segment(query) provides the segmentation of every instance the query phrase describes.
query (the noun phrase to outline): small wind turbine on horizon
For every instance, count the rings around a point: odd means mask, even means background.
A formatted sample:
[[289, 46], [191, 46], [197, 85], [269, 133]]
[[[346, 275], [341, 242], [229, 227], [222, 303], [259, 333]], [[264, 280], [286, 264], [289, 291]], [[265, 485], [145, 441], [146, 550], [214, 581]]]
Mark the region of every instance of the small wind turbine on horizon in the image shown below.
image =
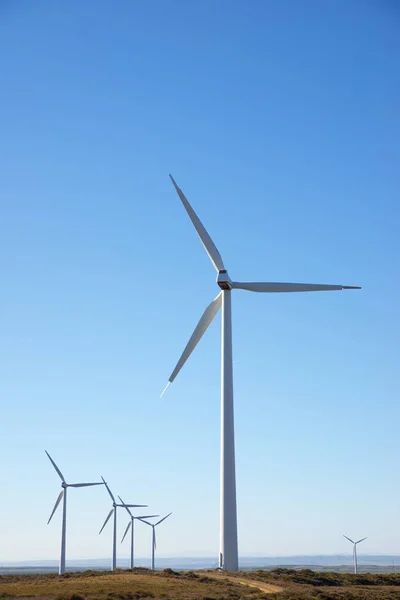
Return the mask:
[[59, 568], [59, 574], [61, 575], [65, 573], [66, 557], [66, 518], [67, 496], [67, 488], [70, 487], [76, 487], [74, 488], [102, 485], [106, 482], [104, 482], [86, 483], [80, 483], [70, 484], [66, 483], [64, 476], [56, 464], [47, 451], [45, 451], [48, 457], [60, 478], [62, 483], [61, 482], [62, 490], [57, 499], [54, 507], [47, 524], [49, 524], [56, 510], [62, 499], [63, 499], [62, 520], [61, 549]]
[[134, 567], [134, 523], [135, 519], [141, 519], [139, 520], [158, 517], [160, 515], [150, 515], [134, 516], [130, 510], [129, 505], [125, 504], [120, 496], [118, 496], [122, 504], [126, 509], [130, 517], [130, 520], [123, 536], [121, 542], [122, 543], [128, 533], [129, 529], [131, 529], [131, 543], [130, 564], [130, 568], [133, 569]]
[[343, 533], [343, 537], [344, 537], [350, 542], [353, 544], [353, 556], [354, 570], [354, 574], [357, 574], [357, 548], [356, 550], [357, 544], [358, 544], [367, 539], [367, 537], [361, 539], [357, 541], [356, 542], [351, 539], [345, 535]]
[[157, 522], [157, 523], [153, 524], [147, 521], [142, 518], [138, 519], [140, 520], [144, 523], [152, 527], [152, 551], [151, 566], [151, 570], [155, 570], [155, 559], [156, 541], [156, 537], [155, 528], [165, 520], [173, 513], [171, 511], [170, 513]]
[[268, 293], [323, 291], [354, 289], [361, 289], [357, 286], [293, 283], [255, 282], [237, 282], [230, 279], [220, 254], [208, 233], [182, 191], [170, 174], [171, 180], [190, 219], [217, 273], [217, 283], [221, 291], [211, 302], [204, 312], [182, 354], [169, 378], [168, 383], [161, 396], [176, 377], [222, 306], [221, 373], [221, 458], [220, 489], [220, 568], [231, 571], [238, 571], [237, 513], [236, 498], [233, 386], [232, 340], [231, 301], [231, 290], [236, 289]]
[[112, 561], [112, 565], [111, 569], [114, 570], [116, 569], [116, 564], [117, 560], [116, 556], [117, 528], [117, 507], [147, 507], [147, 505], [141, 505], [131, 504], [127, 505], [123, 504], [117, 504], [115, 498], [110, 489], [108, 485], [102, 476], [103, 482], [112, 500], [112, 508], [108, 514], [106, 519], [99, 533], [100, 535], [112, 515], [114, 515], [113, 524], [113, 538]]

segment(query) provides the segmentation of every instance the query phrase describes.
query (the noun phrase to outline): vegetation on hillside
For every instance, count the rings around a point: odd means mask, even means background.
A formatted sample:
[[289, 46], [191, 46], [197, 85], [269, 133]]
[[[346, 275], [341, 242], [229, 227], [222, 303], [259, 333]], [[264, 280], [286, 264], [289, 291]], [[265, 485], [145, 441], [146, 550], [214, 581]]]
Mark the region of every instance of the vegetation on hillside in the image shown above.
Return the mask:
[[[328, 572], [315, 572], [309, 569], [296, 570], [290, 569], [259, 570], [250, 572], [230, 573], [217, 573], [213, 571], [176, 571], [169, 569], [154, 572], [147, 569], [137, 568], [133, 570], [68, 572], [62, 577], [55, 574], [39, 575], [10, 575], [0, 576], [0, 600], [94, 600], [351, 600], [400, 600], [400, 574], [361, 574], [356, 576], [351, 574]], [[258, 590], [257, 583], [263, 588]]]
[[227, 581], [220, 581], [207, 576], [204, 572], [178, 572], [168, 569], [161, 571], [153, 571], [146, 569], [136, 568], [131, 570], [67, 572], [62, 577], [56, 574], [36, 575], [14, 575], [0, 576], [0, 599], [37, 600], [171, 600], [239, 600], [243, 598], [255, 600], [261, 597], [258, 590], [254, 588], [248, 588], [238, 583]]
[[400, 573], [380, 574], [373, 574], [369, 573], [357, 575], [346, 573], [324, 572], [316, 572], [309, 569], [296, 570], [279, 568], [267, 571], [260, 570], [235, 574], [234, 576], [243, 579], [256, 580], [281, 586], [283, 590], [278, 594], [272, 594], [268, 596], [270, 600], [377, 600], [400, 600]]

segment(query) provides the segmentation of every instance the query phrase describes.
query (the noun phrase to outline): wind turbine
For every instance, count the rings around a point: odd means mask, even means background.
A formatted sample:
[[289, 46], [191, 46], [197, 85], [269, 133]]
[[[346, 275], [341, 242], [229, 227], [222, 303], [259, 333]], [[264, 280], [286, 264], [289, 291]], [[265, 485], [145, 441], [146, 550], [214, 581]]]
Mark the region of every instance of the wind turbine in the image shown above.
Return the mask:
[[131, 504], [127, 505], [123, 504], [116, 504], [115, 498], [110, 489], [108, 485], [102, 476], [103, 482], [112, 500], [112, 508], [108, 514], [106, 519], [99, 533], [100, 535], [103, 530], [111, 516], [114, 515], [113, 526], [113, 540], [112, 563], [112, 570], [116, 570], [116, 551], [117, 529], [117, 507], [121, 507], [125, 506], [132, 507], [145, 507], [148, 505], [135, 505]]
[[142, 518], [140, 518], [141, 521], [152, 527], [152, 552], [151, 569], [154, 570], [155, 568], [155, 559], [156, 539], [155, 528], [172, 514], [172, 511], [160, 520], [157, 523], [153, 524], [147, 521]]
[[168, 383], [162, 394], [174, 380], [214, 318], [222, 305], [222, 317], [221, 406], [221, 453], [220, 496], [220, 568], [231, 571], [238, 571], [238, 564], [237, 519], [235, 465], [234, 430], [233, 385], [231, 302], [231, 290], [236, 289], [267, 293], [290, 292], [325, 291], [351, 289], [361, 289], [355, 286], [290, 283], [258, 282], [235, 282], [230, 279], [220, 254], [203, 225], [182, 191], [170, 175], [173, 184], [188, 215], [192, 222], [209, 257], [217, 272], [217, 283], [221, 291], [211, 302], [204, 312], [169, 379]]
[[343, 533], [343, 537], [344, 537], [353, 544], [353, 556], [354, 570], [354, 574], [357, 574], [357, 554], [356, 545], [368, 538], [366, 537], [361, 539], [355, 542], [351, 539], [345, 535]]
[[56, 510], [63, 498], [62, 521], [61, 550], [59, 568], [59, 574], [61, 575], [65, 573], [66, 554], [66, 518], [67, 496], [67, 488], [70, 487], [76, 487], [74, 488], [102, 485], [106, 482], [90, 483], [82, 483], [68, 484], [60, 470], [47, 451], [45, 451], [61, 480], [62, 491], [60, 493], [57, 499], [54, 507], [47, 524], [49, 524]]
[[131, 527], [131, 550], [130, 565], [130, 569], [134, 569], [134, 519], [144, 519], [157, 517], [160, 515], [143, 515], [139, 517], [133, 515], [128, 506], [130, 506], [125, 504], [120, 496], [118, 496], [122, 504], [126, 509], [130, 516], [130, 520], [123, 536], [121, 543], [123, 542]]

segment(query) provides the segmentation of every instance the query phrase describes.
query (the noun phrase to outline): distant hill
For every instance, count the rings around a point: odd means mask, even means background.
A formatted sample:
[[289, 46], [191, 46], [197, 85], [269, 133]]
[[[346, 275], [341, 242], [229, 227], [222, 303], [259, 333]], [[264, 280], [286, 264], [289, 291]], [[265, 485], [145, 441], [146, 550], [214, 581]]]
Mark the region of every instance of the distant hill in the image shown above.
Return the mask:
[[[294, 555], [292, 556], [271, 557], [249, 556], [241, 557], [239, 561], [241, 569], [246, 570], [253, 568], [260, 568], [269, 569], [280, 567], [297, 569], [302, 568], [310, 568], [317, 571], [322, 570], [344, 572], [351, 572], [353, 560], [351, 555]], [[40, 560], [36, 561], [0, 561], [0, 574], [17, 573], [46, 573], [57, 572], [58, 566], [58, 560]], [[359, 555], [358, 560], [360, 572], [386, 573], [400, 570], [400, 555]], [[175, 557], [167, 558], [157, 557], [156, 564], [157, 569], [169, 568], [182, 570], [201, 569], [211, 569], [217, 567], [217, 561], [209, 557]], [[80, 571], [88, 569], [105, 570], [110, 569], [110, 559], [106, 558], [99, 559], [79, 559], [67, 561], [67, 571]], [[136, 567], [150, 567], [150, 560], [146, 558], [136, 558]], [[129, 563], [128, 559], [118, 559], [118, 568], [129, 568]]]

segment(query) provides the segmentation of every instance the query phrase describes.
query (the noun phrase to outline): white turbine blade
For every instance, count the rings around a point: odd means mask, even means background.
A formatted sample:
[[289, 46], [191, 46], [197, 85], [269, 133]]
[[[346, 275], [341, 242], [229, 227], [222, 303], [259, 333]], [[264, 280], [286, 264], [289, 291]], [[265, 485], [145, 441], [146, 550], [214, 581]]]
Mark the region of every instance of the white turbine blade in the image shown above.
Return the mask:
[[169, 175], [174, 186], [200, 238], [205, 249], [217, 272], [225, 269], [221, 256], [214, 243], [195, 212], [186, 198], [181, 189], [180, 189], [171, 175]]
[[267, 282], [232, 282], [232, 287], [235, 289], [241, 289], [254, 292], [274, 293], [293, 292], [332, 291], [350, 289], [362, 289], [357, 286], [332, 285], [318, 284], [289, 283]]
[[130, 520], [124, 534], [122, 539], [121, 542], [121, 544], [124, 540], [129, 530], [132, 525], [132, 520]]
[[102, 476], [102, 480], [109, 494], [112, 499], [113, 503], [115, 503], [115, 499], [108, 485]]
[[64, 494], [64, 490], [62, 490], [59, 495], [56, 501], [55, 505], [48, 521], [47, 524], [49, 524]]
[[[198, 343], [213, 320], [221, 306], [222, 300], [222, 291], [217, 297], [213, 299], [204, 312], [201, 318], [183, 352], [178, 362], [169, 379], [169, 383], [172, 383]], [[167, 388], [166, 387], [161, 395], [162, 396]]]
[[130, 504], [117, 504], [117, 506], [122, 507], [130, 507], [128, 508], [137, 507], [148, 507], [148, 505], [144, 505]]
[[172, 513], [171, 511], [169, 514], [168, 514], [159, 521], [156, 524], [155, 522], [155, 526], [159, 525], [162, 522], [169, 517]]
[[133, 516], [129, 508], [124, 502], [120, 496], [118, 496], [122, 504], [122, 506], [124, 506], [130, 516], [133, 517]]
[[139, 520], [144, 523], [148, 525], [153, 527], [153, 524], [147, 521], [146, 520], [139, 517], [138, 516], [138, 520]]
[[354, 543], [357, 544], [367, 539], [367, 537], [366, 537], [364, 538], [363, 538], [359, 540], [356, 542]]
[[353, 544], [355, 543], [354, 541], [345, 535], [343, 533], [343, 537], [344, 537]]
[[166, 385], [161, 394], [160, 397], [161, 398], [167, 390], [169, 386], [171, 383], [172, 382], [168, 381], [167, 385]]
[[114, 511], [114, 507], [113, 509], [111, 509], [101, 529], [99, 532], [100, 535], [106, 525], [107, 523]]
[[92, 486], [103, 485], [103, 482], [96, 482], [94, 483], [82, 483], [72, 484], [68, 484], [68, 487], [85, 487]]
[[63, 475], [59, 469], [54, 461], [46, 450], [45, 451], [47, 455], [54, 467], [56, 471], [60, 477], [63, 483], [64, 481], [65, 483], [65, 479]]
[[145, 520], [144, 519], [159, 517], [159, 515], [140, 515], [142, 516], [132, 517], [135, 519]]

